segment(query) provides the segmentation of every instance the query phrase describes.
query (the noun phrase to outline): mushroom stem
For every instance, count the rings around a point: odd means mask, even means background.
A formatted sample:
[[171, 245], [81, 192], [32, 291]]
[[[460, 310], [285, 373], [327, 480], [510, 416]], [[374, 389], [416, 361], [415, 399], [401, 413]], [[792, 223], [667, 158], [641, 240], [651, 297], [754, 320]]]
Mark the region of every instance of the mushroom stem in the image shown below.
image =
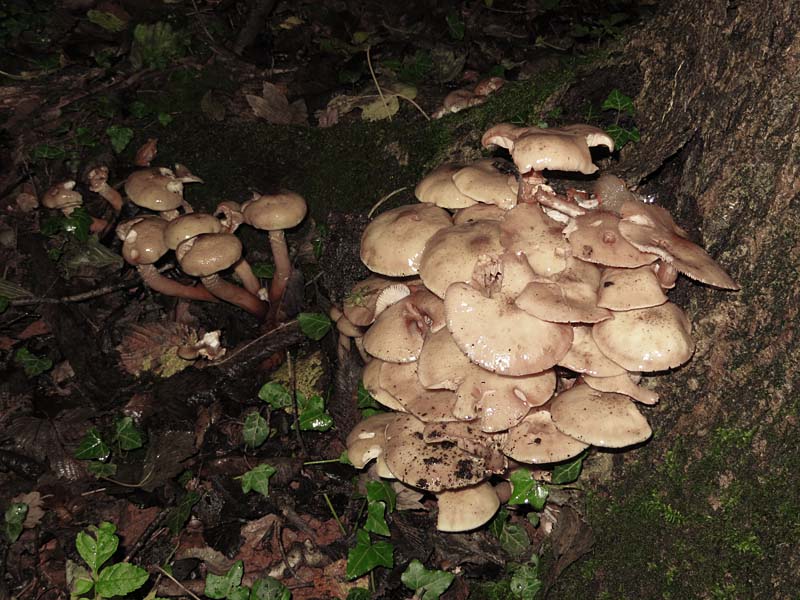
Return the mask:
[[535, 196], [540, 187], [546, 180], [540, 171], [531, 170], [521, 175], [519, 179], [518, 198], [518, 203], [525, 203], [534, 204], [538, 202]]
[[218, 298], [202, 286], [191, 286], [185, 285], [161, 275], [153, 264], [146, 265], [136, 265], [137, 270], [146, 286], [155, 291], [166, 295], [193, 300], [216, 302]]
[[280, 304], [288, 283], [292, 268], [283, 230], [269, 231], [269, 239], [275, 265], [275, 272], [269, 288], [270, 314], [271, 318], [277, 317]]
[[245, 259], [241, 259], [234, 265], [234, 271], [241, 281], [245, 289], [256, 297], [258, 297], [261, 286], [260, 280], [255, 276], [249, 263]]
[[240, 307], [254, 315], [259, 319], [263, 319], [268, 311], [265, 303], [243, 288], [235, 285], [225, 280], [215, 273], [201, 278], [202, 282], [209, 292], [220, 299]]

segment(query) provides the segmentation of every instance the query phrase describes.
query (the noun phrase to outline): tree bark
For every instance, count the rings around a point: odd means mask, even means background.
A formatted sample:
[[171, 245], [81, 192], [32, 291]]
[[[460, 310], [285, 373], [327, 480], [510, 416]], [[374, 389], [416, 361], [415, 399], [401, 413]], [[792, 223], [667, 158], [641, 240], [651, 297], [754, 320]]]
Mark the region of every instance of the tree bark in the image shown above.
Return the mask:
[[800, 233], [800, 2], [780, 0], [704, 1], [683, 0], [663, 4], [657, 16], [631, 39], [616, 64], [619, 73], [636, 73], [641, 85], [634, 99], [642, 140], [625, 148], [618, 171], [628, 182], [652, 192], [743, 287], [740, 293], [721, 292], [682, 280], [673, 296], [692, 318], [697, 349], [692, 361], [677, 372], [650, 379], [662, 398], [660, 405], [647, 413], [655, 432], [650, 443], [628, 454], [596, 455], [589, 463], [589, 474], [606, 460], [611, 468], [587, 497], [585, 515], [596, 537], [593, 551], [557, 579], [548, 598], [796, 598], [800, 583], [800, 405], [798, 383], [798, 332]]

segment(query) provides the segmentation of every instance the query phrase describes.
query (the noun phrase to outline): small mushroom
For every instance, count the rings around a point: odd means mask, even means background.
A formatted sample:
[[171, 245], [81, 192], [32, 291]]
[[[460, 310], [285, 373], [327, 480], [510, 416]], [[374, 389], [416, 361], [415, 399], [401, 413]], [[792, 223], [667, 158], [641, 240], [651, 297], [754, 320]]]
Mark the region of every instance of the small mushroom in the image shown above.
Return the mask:
[[537, 204], [521, 203], [507, 213], [500, 225], [500, 240], [504, 249], [516, 254], [524, 254], [533, 271], [538, 275], [551, 276], [565, 269], [570, 252], [569, 244], [562, 235], [562, 226], [546, 215]]
[[101, 166], [91, 170], [87, 176], [90, 190], [98, 194], [106, 200], [112, 207], [115, 213], [119, 214], [123, 206], [123, 199], [119, 192], [107, 183], [109, 172], [108, 167]]
[[584, 325], [575, 325], [572, 330], [574, 335], [572, 344], [566, 355], [559, 360], [558, 365], [569, 369], [573, 371], [598, 377], [608, 377], [625, 374], [625, 369], [603, 353], [598, 346], [593, 336], [591, 327]]
[[436, 494], [438, 510], [437, 517], [437, 530], [447, 532], [461, 532], [475, 529], [485, 524], [493, 517], [500, 505], [498, 495], [490, 483], [483, 482], [476, 485], [454, 490], [445, 490]]
[[385, 362], [381, 365], [379, 380], [380, 387], [388, 393], [400, 403], [405, 410], [424, 422], [456, 421], [453, 410], [456, 399], [455, 393], [448, 390], [430, 390], [423, 387], [418, 379], [416, 363], [401, 364]]
[[[452, 176], [452, 180], [459, 191], [469, 197], [481, 203], [496, 205], [505, 210], [513, 208], [517, 202], [518, 186], [513, 177], [509, 178], [508, 171], [498, 169], [497, 165], [502, 165], [504, 161], [496, 159], [482, 159], [455, 172]], [[512, 186], [509, 181], [513, 182]]]
[[475, 205], [477, 201], [461, 192], [453, 181], [453, 176], [462, 169], [464, 165], [452, 163], [445, 163], [432, 171], [419, 182], [415, 189], [415, 195], [420, 202], [432, 204], [447, 209], [459, 209]]
[[649, 264], [657, 260], [658, 256], [652, 253], [646, 253], [641, 251], [628, 242], [620, 232], [620, 218], [610, 212], [598, 211], [593, 211], [577, 217], [570, 222], [563, 232], [569, 242], [572, 255], [586, 262], [597, 263], [610, 267], [620, 267], [633, 268]]
[[376, 458], [383, 452], [386, 444], [386, 438], [385, 433], [387, 426], [397, 418], [396, 413], [377, 413], [363, 420], [352, 429], [346, 439], [347, 457], [355, 468], [363, 468], [367, 463]]
[[127, 179], [124, 186], [125, 192], [131, 202], [143, 208], [159, 212], [165, 219], [170, 220], [178, 215], [178, 209], [182, 207], [187, 212], [192, 212], [191, 206], [183, 199], [183, 183], [202, 181], [191, 175], [180, 177], [170, 169], [161, 167], [156, 167], [134, 171]]
[[554, 463], [563, 461], [574, 457], [587, 448], [587, 444], [559, 431], [554, 424], [550, 412], [545, 410], [540, 410], [529, 414], [518, 424], [508, 431], [502, 450], [506, 455], [520, 462], [533, 464]]
[[654, 272], [651, 265], [630, 269], [609, 267], [603, 270], [598, 290], [598, 298], [597, 305], [615, 311], [623, 311], [650, 307], [660, 305], [667, 301], [667, 297], [663, 292], [657, 276]]

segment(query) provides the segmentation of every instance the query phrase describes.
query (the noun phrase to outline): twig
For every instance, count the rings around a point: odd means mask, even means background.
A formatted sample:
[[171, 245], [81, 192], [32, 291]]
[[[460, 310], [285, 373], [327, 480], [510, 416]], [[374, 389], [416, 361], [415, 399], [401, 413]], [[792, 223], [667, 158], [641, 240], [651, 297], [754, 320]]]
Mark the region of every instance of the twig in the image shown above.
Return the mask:
[[323, 496], [331, 512], [341, 531], [344, 536], [347, 536], [347, 532], [333, 506], [326, 492]]
[[201, 600], [200, 598], [187, 588], [179, 581], [170, 574], [160, 566], [156, 567], [160, 573], [165, 576], [192, 598], [195, 600]]
[[420, 105], [411, 98], [402, 94], [395, 93], [396, 96], [405, 100], [410, 103], [429, 121], [431, 120], [431, 117], [422, 109]]
[[382, 101], [387, 113], [388, 119], [391, 123], [392, 118], [385, 98], [380, 85], [377, 79], [371, 63], [370, 51], [371, 47], [367, 45], [366, 54], [367, 62], [370, 73], [379, 95]]
[[291, 350], [286, 350], [287, 362], [287, 367], [289, 372], [290, 384], [290, 391], [292, 398], [295, 423], [295, 431], [298, 442], [301, 448], [302, 455], [307, 457], [307, 450], [305, 446], [300, 427], [300, 418], [299, 407], [297, 398], [295, 365], [292, 356]]
[[306, 580], [300, 578], [289, 561], [282, 542], [282, 523], [278, 520], [275, 530], [277, 537], [277, 543], [284, 563], [294, 579], [301, 582]]
[[143, 533], [139, 537], [136, 542], [122, 561], [128, 563], [145, 545], [149, 543], [152, 537], [157, 530], [160, 529], [162, 523], [170, 509], [166, 508], [159, 512], [155, 519], [148, 525]]
[[407, 186], [404, 186], [393, 191], [388, 194], [380, 199], [374, 204], [370, 210], [367, 215], [368, 218], [372, 218], [374, 212], [385, 202], [397, 194], [407, 189]]

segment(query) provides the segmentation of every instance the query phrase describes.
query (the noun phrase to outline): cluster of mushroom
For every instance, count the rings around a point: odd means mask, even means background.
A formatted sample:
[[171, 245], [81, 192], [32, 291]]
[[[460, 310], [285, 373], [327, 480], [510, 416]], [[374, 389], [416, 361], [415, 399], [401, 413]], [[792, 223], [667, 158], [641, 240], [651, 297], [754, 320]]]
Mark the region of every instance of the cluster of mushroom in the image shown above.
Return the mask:
[[613, 140], [600, 129], [582, 124], [546, 129], [499, 124], [485, 133], [482, 144], [509, 149], [514, 165], [492, 158], [469, 165], [444, 165], [431, 172], [415, 189], [421, 203], [388, 210], [369, 223], [362, 236], [361, 260], [375, 274], [357, 284], [344, 304], [342, 318], [362, 335], [360, 343], [369, 359], [362, 377], [367, 391], [391, 411], [365, 419], [348, 435], [348, 457], [359, 469], [375, 458], [378, 474], [437, 495], [439, 530], [472, 530], [490, 519], [505, 496], [503, 478], [522, 464], [550, 465], [573, 458], [589, 446], [620, 448], [647, 441], [652, 431], [636, 405], [657, 403], [656, 393], [638, 385], [640, 374], [666, 371], [687, 362], [694, 352], [690, 323], [681, 308], [669, 302], [663, 290], [673, 286], [678, 273], [721, 289], [739, 288], [704, 250], [692, 243], [663, 208], [643, 202], [617, 178], [606, 174], [594, 182], [593, 193], [571, 189], [561, 195], [548, 185], [543, 170], [596, 173], [589, 147], [604, 146], [613, 152]]

